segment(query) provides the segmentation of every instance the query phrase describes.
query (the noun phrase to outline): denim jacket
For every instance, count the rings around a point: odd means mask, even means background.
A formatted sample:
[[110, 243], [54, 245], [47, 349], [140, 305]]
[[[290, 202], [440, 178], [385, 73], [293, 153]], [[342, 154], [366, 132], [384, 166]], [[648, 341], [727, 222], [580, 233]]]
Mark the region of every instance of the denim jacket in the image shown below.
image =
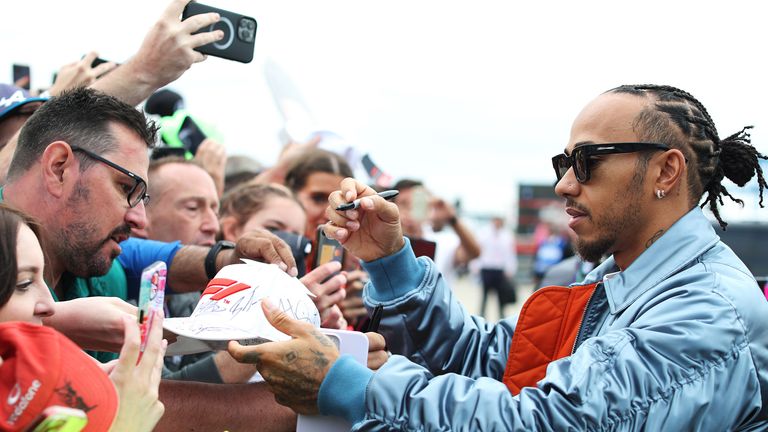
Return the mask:
[[701, 211], [697, 207], [684, 216], [625, 270], [609, 279], [604, 276], [617, 270], [612, 257], [586, 276], [585, 284], [603, 280], [608, 310], [588, 310], [583, 323], [590, 323], [573, 354], [548, 364], [545, 378], [514, 397], [501, 381], [516, 323], [510, 318], [493, 325], [466, 312], [427, 258], [415, 258], [408, 244], [396, 254], [364, 265], [372, 278], [365, 291], [367, 305], [382, 304], [385, 312], [380, 327], [394, 356], [375, 374], [344, 355], [333, 365], [320, 389], [318, 404], [322, 413], [345, 416], [356, 430], [544, 431], [639, 430], [666, 431], [768, 430], [768, 305], [745, 266], [718, 237]]

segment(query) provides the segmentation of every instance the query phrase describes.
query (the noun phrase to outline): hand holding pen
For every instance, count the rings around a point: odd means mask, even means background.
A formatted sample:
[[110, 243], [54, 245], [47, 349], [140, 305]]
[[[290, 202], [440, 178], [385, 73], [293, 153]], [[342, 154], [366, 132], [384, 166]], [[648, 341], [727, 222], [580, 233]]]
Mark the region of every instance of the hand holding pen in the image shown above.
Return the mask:
[[[357, 209], [360, 207], [361, 201], [361, 197], [351, 202], [340, 205], [335, 209], [338, 211], [343, 211]], [[396, 190], [388, 190], [380, 192], [376, 194], [388, 201], [393, 200], [400, 192]]]
[[386, 191], [378, 193], [366, 185], [348, 177], [341, 182], [341, 190], [333, 192], [329, 198], [329, 207], [326, 212], [330, 222], [324, 226], [324, 231], [327, 236], [335, 239], [342, 243], [349, 253], [364, 261], [372, 261], [399, 251], [405, 244], [402, 233], [397, 206], [387, 200], [393, 199], [397, 195], [397, 191]]

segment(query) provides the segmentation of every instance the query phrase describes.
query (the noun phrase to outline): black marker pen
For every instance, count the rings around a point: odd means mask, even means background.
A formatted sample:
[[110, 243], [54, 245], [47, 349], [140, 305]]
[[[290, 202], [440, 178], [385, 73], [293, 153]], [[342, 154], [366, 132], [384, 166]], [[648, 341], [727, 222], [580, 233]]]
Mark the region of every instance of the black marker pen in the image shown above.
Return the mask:
[[[351, 210], [359, 208], [361, 197], [349, 203], [343, 204], [336, 208], [337, 211], [342, 211]], [[391, 200], [399, 194], [399, 190], [388, 190], [377, 193], [377, 195], [387, 200]]]

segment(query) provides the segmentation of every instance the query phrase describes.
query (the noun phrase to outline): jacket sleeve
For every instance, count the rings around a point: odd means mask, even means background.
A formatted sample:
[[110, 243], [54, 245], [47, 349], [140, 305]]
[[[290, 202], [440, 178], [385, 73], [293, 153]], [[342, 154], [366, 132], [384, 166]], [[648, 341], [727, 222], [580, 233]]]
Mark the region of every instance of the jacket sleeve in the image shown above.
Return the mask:
[[385, 338], [389, 350], [393, 353], [402, 355], [423, 366], [436, 375], [451, 372], [471, 377], [489, 377], [501, 380], [505, 367], [515, 320], [506, 319], [493, 326], [480, 317], [472, 316], [459, 303], [430, 259], [423, 257], [416, 260], [407, 238], [404, 248], [394, 255], [368, 263], [363, 263], [364, 269], [370, 274], [371, 282], [366, 286], [364, 294], [368, 308], [381, 304], [384, 308], [379, 331]]
[[[735, 430], [757, 415], [762, 406], [757, 372], [750, 358], [749, 344], [737, 311], [729, 301], [716, 294], [705, 295], [702, 290], [688, 290], [683, 287], [670, 290], [664, 300], [650, 304], [639, 313], [631, 327], [611, 330], [585, 341], [573, 355], [549, 364], [546, 377], [534, 387], [525, 388], [519, 395], [513, 397], [502, 383], [490, 378], [471, 378], [448, 373], [438, 376], [400, 356], [395, 356], [369, 378], [365, 388], [364, 415], [348, 418], [357, 430], [418, 430], [485, 431], [494, 430], [517, 431], [530, 430], [551, 431], [611, 430], [626, 431], [653, 430]], [[344, 373], [332, 369], [333, 378], [341, 385]], [[711, 409], [716, 409], [723, 415], [712, 415]]]

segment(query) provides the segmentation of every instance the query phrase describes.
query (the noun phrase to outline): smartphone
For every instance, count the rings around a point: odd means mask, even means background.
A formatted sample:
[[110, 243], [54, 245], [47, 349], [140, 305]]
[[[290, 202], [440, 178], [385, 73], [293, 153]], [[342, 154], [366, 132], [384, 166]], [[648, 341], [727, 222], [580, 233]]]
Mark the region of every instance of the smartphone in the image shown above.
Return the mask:
[[60, 406], [51, 406], [44, 409], [42, 413], [27, 430], [31, 432], [47, 432], [51, 431], [64, 432], [81, 432], [87, 424], [88, 420], [86, 414], [83, 410]]
[[219, 41], [204, 45], [195, 49], [201, 53], [246, 63], [252, 62], [253, 57], [257, 24], [254, 18], [220, 9], [193, 1], [187, 4], [182, 14], [182, 21], [191, 16], [212, 12], [220, 14], [220, 21], [207, 27], [200, 29], [197, 33], [219, 30], [224, 31], [224, 37]]
[[434, 261], [436, 249], [436, 242], [431, 241], [423, 239], [409, 238], [410, 243], [413, 251], [416, 257], [427, 256]]
[[155, 316], [155, 311], [162, 311], [164, 307], [164, 298], [167, 269], [165, 262], [157, 261], [144, 269], [141, 276], [138, 309], [138, 320], [140, 327], [141, 342], [140, 343], [140, 352], [143, 352], [146, 346], [148, 334]]
[[427, 220], [428, 217], [430, 196], [428, 191], [423, 187], [415, 187], [412, 192], [411, 207], [410, 214], [412, 219], [419, 222], [423, 222]]
[[316, 241], [316, 252], [313, 264], [313, 269], [326, 263], [333, 261], [337, 261], [343, 264], [345, 251], [342, 245], [337, 240], [326, 237], [322, 225], [318, 227]]
[[201, 143], [206, 139], [206, 136], [195, 122], [190, 116], [186, 116], [179, 130], [178, 135], [179, 139], [182, 143], [185, 149], [194, 156]]
[[16, 83], [26, 77], [26, 81], [21, 83], [21, 87], [27, 90], [30, 90], [31, 79], [31, 74], [30, 67], [26, 65], [14, 64], [12, 65], [13, 71], [13, 82]]

